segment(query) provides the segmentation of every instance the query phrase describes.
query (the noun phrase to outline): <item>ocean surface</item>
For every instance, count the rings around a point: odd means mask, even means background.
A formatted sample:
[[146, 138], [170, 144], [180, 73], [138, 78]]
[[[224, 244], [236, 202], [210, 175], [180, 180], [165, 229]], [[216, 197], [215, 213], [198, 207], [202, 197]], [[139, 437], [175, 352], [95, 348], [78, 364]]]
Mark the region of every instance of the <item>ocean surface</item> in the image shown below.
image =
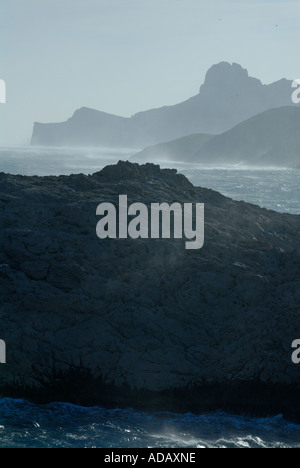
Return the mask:
[[147, 413], [130, 410], [109, 410], [98, 407], [90, 408], [78, 407], [70, 404], [56, 403], [40, 406], [21, 400], [2, 399], [0, 403], [0, 448], [157, 448], [300, 448], [300, 427], [287, 422], [279, 415], [273, 418], [252, 418], [232, 415], [220, 412], [198, 415], [189, 414], [181, 415], [170, 413]]
[[[300, 214], [300, 170], [290, 169], [254, 169], [237, 165], [224, 167], [213, 168], [197, 164], [190, 164], [166, 162], [162, 162], [160, 167], [169, 167], [176, 168], [190, 179], [194, 185], [210, 188], [216, 190], [233, 199], [246, 201], [263, 207], [281, 212]], [[7, 172], [12, 174], [33, 175], [45, 176], [50, 175], [67, 175], [80, 173], [91, 174], [97, 172], [107, 165], [116, 163], [120, 160], [128, 160], [139, 150], [129, 149], [68, 149], [44, 148], [28, 147], [0, 148], [0, 172]]]
[[[157, 448], [273, 448], [300, 447], [300, 427], [284, 420], [281, 415], [271, 418], [254, 418], [232, 415], [221, 412], [200, 415], [163, 413], [148, 413], [125, 409], [84, 408], [64, 403], [53, 403], [49, 405], [36, 405], [23, 400], [1, 399], [0, 404], [0, 447], [71, 447], [136, 448], [144, 447]], [[300, 170], [278, 169], [274, 168], [266, 170], [241, 167], [221, 167], [214, 169], [198, 165], [163, 162], [162, 167], [175, 167], [196, 185], [214, 189], [232, 198], [256, 204], [269, 209], [287, 213], [300, 214]], [[114, 164], [120, 159], [127, 160], [134, 154], [135, 150], [62, 149], [19, 147], [17, 148], [0, 148], [0, 172], [27, 175], [67, 175], [73, 173], [91, 174], [100, 170], [108, 164]]]

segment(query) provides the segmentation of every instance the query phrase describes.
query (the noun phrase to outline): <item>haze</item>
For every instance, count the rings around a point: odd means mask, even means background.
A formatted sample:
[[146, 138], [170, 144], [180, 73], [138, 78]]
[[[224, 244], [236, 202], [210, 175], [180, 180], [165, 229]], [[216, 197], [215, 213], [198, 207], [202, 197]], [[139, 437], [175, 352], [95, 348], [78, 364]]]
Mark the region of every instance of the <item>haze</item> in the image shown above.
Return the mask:
[[247, 68], [250, 74], [259, 78], [267, 84], [283, 77], [291, 79], [300, 78], [300, 66], [297, 53], [300, 27], [300, 0], [289, 1], [259, 0], [240, 1], [234, 0], [35, 0], [2, 0], [0, 8], [0, 23], [1, 35], [0, 78], [5, 80], [7, 85], [7, 104], [0, 105], [0, 145], [29, 144], [34, 121], [46, 122], [67, 120], [77, 108], [85, 106], [124, 116], [129, 116], [139, 111], [177, 103], [197, 94], [206, 72], [211, 65], [221, 61], [236, 62]]

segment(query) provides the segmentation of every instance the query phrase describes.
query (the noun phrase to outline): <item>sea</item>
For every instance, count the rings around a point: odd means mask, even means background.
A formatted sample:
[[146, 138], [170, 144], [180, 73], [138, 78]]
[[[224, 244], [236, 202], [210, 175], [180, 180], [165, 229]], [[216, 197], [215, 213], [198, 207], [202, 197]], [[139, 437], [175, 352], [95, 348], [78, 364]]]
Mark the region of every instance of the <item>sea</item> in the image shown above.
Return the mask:
[[[300, 448], [300, 426], [287, 421], [280, 415], [268, 418], [256, 418], [219, 412], [203, 414], [148, 413], [130, 409], [110, 409], [98, 407], [86, 408], [56, 401], [47, 405], [37, 405], [25, 400], [4, 399], [0, 399], [0, 448], [171, 448]], [[194, 185], [216, 190], [227, 196], [236, 200], [242, 200], [278, 212], [300, 215], [300, 170], [277, 168], [250, 168], [243, 165], [212, 167], [202, 165], [163, 161], [161, 167], [172, 167], [188, 177]], [[0, 147], [0, 172], [33, 176], [64, 175], [83, 173], [93, 174], [109, 164], [114, 164], [120, 160], [129, 160], [138, 149], [88, 149], [22, 147], [18, 147]]]

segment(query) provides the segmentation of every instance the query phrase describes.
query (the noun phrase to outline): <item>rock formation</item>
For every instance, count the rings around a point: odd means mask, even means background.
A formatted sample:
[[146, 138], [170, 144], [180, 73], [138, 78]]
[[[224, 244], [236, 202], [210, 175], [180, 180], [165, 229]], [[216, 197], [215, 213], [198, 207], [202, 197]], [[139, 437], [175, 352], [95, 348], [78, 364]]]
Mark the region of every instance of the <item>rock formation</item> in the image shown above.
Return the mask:
[[[142, 166], [123, 162], [90, 176], [79, 175], [41, 178], [0, 174], [1, 229], [0, 234], [0, 338], [6, 341], [7, 365], [1, 365], [0, 392], [2, 396], [31, 398], [36, 401], [64, 400], [86, 404], [141, 407], [154, 410], [199, 411], [219, 408], [262, 414], [284, 413], [286, 417], [299, 418], [299, 368], [291, 362], [291, 342], [300, 337], [299, 290], [300, 264], [300, 217], [272, 212], [246, 203], [233, 201], [211, 190], [195, 187], [183, 176], [150, 164]], [[205, 246], [200, 251], [185, 251], [184, 240], [99, 240], [96, 236], [96, 207], [103, 201], [117, 202], [119, 194], [127, 194], [131, 202], [204, 202], [206, 219]]]

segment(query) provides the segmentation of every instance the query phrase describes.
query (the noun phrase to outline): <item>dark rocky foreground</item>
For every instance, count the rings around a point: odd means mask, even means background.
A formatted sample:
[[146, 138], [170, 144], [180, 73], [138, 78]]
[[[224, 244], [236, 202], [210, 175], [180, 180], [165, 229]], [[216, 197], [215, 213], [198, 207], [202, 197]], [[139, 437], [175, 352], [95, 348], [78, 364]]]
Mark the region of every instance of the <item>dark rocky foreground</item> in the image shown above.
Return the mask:
[[[0, 365], [0, 393], [4, 396], [31, 398], [36, 401], [66, 400], [77, 403], [136, 407], [154, 410], [203, 411], [217, 408], [263, 415], [279, 413], [300, 422], [300, 367], [291, 362], [291, 342], [300, 337], [300, 217], [275, 213], [241, 202], [235, 202], [209, 190], [193, 187], [185, 177], [153, 165], [140, 166], [127, 163], [121, 163], [90, 176], [50, 177], [44, 178], [0, 175], [1, 232], [0, 239], [0, 336], [7, 343], [7, 365]], [[118, 194], [128, 194], [130, 202], [204, 202], [206, 212], [205, 247], [198, 251], [186, 251], [183, 240], [100, 240], [96, 237], [96, 207], [103, 201], [118, 203]]]

